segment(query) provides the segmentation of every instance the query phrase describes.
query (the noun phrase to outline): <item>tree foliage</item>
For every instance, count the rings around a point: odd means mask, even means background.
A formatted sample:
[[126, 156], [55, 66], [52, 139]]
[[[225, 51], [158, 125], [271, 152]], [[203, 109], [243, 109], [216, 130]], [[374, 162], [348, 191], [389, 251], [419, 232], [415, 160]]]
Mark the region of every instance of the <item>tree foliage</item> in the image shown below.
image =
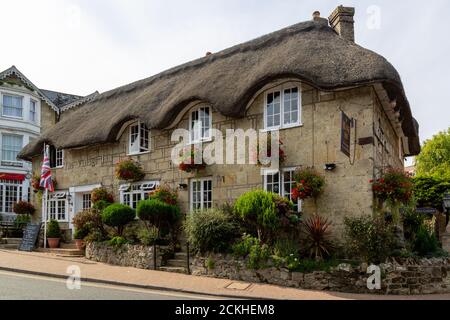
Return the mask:
[[446, 131], [440, 132], [431, 139], [426, 141], [421, 152], [417, 157], [417, 176], [432, 176], [438, 178], [450, 179], [450, 127]]
[[414, 193], [414, 197], [417, 202], [418, 206], [423, 207], [432, 207], [440, 211], [442, 211], [443, 198], [446, 192], [450, 190], [450, 178], [447, 179], [429, 176], [420, 176], [413, 179], [414, 186], [413, 187]]

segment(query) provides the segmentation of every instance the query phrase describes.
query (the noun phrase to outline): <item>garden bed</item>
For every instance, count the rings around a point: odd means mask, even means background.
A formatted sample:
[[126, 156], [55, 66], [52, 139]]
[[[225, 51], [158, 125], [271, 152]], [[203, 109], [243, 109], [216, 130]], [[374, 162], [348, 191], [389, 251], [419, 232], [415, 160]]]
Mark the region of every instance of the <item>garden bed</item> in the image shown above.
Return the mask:
[[303, 272], [292, 272], [287, 269], [276, 267], [269, 261], [264, 269], [252, 270], [247, 267], [248, 260], [231, 255], [217, 254], [212, 254], [207, 257], [198, 256], [193, 259], [191, 265], [191, 273], [196, 276], [204, 276], [258, 283], [264, 283], [289, 287], [314, 290], [326, 290], [338, 292], [357, 293], [389, 294], [396, 295], [431, 294], [450, 293], [450, 259], [446, 258], [416, 259], [406, 259], [401, 262], [393, 261], [380, 264], [381, 272], [381, 290], [368, 290], [367, 285], [367, 280], [370, 275], [367, 271], [368, 265], [364, 263], [354, 266], [344, 263], [325, 271]]
[[[141, 269], [147, 269], [154, 270], [154, 250], [152, 246], [135, 245], [127, 244], [119, 246], [112, 246], [107, 243], [99, 243], [93, 242], [86, 245], [86, 251], [85, 255], [87, 259], [108, 264], [120, 266], [133, 267]], [[159, 268], [169, 249], [168, 247], [162, 247], [158, 246], [157, 248], [156, 267]]]

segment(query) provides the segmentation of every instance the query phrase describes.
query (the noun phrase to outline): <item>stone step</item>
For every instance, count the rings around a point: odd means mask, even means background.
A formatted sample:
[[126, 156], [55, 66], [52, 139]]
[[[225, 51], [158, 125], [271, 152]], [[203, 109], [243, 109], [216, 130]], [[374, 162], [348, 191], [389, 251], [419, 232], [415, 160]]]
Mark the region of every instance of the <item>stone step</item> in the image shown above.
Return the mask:
[[171, 260], [167, 260], [166, 266], [171, 267], [186, 267], [187, 263], [187, 261], [186, 260], [178, 259], [169, 259]]
[[77, 249], [75, 242], [70, 242], [72, 243], [62, 243], [60, 244], [60, 248], [65, 249]]
[[164, 266], [166, 267], [160, 267], [159, 270], [164, 272], [168, 272], [175, 273], [185, 274], [187, 273], [186, 268], [180, 267], [170, 267]]
[[187, 253], [185, 252], [177, 252], [174, 254], [174, 258], [177, 260], [185, 260], [186, 262], [187, 257]]
[[22, 243], [22, 238], [5, 238], [3, 239], [5, 243], [10, 244], [15, 244], [20, 245], [21, 241]]
[[19, 244], [0, 244], [0, 249], [9, 250], [17, 250], [19, 248]]
[[59, 248], [55, 249], [45, 248], [47, 249], [41, 248], [40, 248], [36, 251], [40, 252], [49, 253], [61, 256], [68, 257], [79, 257], [84, 256], [84, 252], [82, 250], [72, 249]]

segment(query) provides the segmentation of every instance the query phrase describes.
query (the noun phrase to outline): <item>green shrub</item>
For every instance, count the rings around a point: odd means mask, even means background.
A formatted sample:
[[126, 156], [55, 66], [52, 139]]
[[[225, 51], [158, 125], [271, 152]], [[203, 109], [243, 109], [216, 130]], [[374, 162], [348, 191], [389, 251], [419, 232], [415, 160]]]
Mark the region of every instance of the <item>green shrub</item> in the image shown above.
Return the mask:
[[80, 240], [84, 240], [89, 234], [90, 232], [88, 228], [83, 228], [85, 229], [76, 229], [74, 233], [74, 239]]
[[103, 223], [111, 227], [116, 228], [117, 235], [122, 237], [125, 226], [129, 223], [135, 219], [135, 211], [128, 206], [120, 204], [112, 204], [102, 211], [102, 219]]
[[279, 225], [279, 217], [275, 201], [276, 195], [272, 193], [261, 190], [254, 190], [244, 194], [235, 202], [235, 211], [240, 218], [245, 222], [255, 226], [260, 240], [267, 240], [270, 236], [270, 232], [276, 229]]
[[23, 215], [18, 215], [17, 214], [16, 219], [14, 222], [14, 227], [18, 229], [22, 229], [23, 228], [28, 224], [31, 222], [31, 217], [27, 214], [21, 214]]
[[405, 208], [401, 209], [403, 219], [404, 232], [405, 238], [406, 240], [414, 242], [415, 239], [420, 227], [423, 225], [425, 218], [423, 214], [417, 212], [417, 210], [413, 207], [409, 207]]
[[434, 232], [428, 229], [426, 225], [422, 224], [419, 228], [417, 232], [415, 240], [413, 250], [420, 256], [432, 256], [439, 251], [440, 246], [437, 238]]
[[47, 227], [47, 238], [61, 238], [61, 232], [58, 221], [54, 220], [50, 220]]
[[161, 232], [165, 230], [173, 231], [171, 230], [176, 224], [179, 220], [181, 216], [180, 210], [177, 206], [168, 204], [158, 199], [148, 199], [139, 202], [137, 208], [137, 216], [143, 221], [149, 224], [149, 225], [154, 226]]
[[187, 216], [184, 225], [184, 229], [188, 239], [194, 251], [202, 253], [211, 252], [224, 252], [228, 250], [232, 241], [238, 236], [238, 227], [231, 215], [219, 209], [206, 209], [208, 210], [195, 211]]
[[93, 204], [93, 205], [92, 209], [96, 210], [101, 213], [101, 212], [109, 206], [111, 205], [111, 203], [105, 200], [100, 200]]
[[368, 216], [345, 218], [345, 234], [346, 240], [345, 249], [350, 256], [362, 259], [368, 262], [377, 263], [383, 262], [394, 252], [396, 245], [396, 241], [393, 226], [388, 224], [383, 220], [379, 218], [374, 218]]
[[124, 238], [119, 236], [115, 236], [117, 237], [114, 237], [110, 240], [108, 242], [109, 245], [116, 247], [120, 247], [126, 244], [128, 244], [128, 240], [127, 240]]
[[109, 203], [113, 203], [114, 201], [113, 195], [105, 188], [101, 187], [101, 188], [94, 189], [91, 194], [91, 198], [92, 202], [94, 205], [98, 202], [101, 201], [105, 201]]
[[178, 196], [176, 192], [171, 190], [170, 188], [165, 186], [158, 187], [155, 191], [150, 194], [150, 199], [157, 199], [166, 203], [170, 205], [177, 205], [178, 200]]
[[140, 243], [146, 246], [150, 246], [154, 244], [155, 244], [158, 239], [159, 230], [155, 227], [151, 227], [149, 228], [140, 228], [137, 233], [137, 238], [139, 239]]
[[298, 256], [300, 245], [298, 241], [290, 239], [284, 238], [283, 238], [276, 241], [273, 246], [273, 253], [275, 256], [282, 257], [287, 257], [293, 255]]
[[233, 254], [237, 257], [248, 257], [247, 266], [251, 269], [259, 269], [265, 266], [265, 262], [269, 259], [270, 255], [270, 248], [266, 245], [261, 243], [259, 239], [246, 234], [244, 234], [241, 240], [234, 244], [232, 248], [233, 250]]
[[[107, 233], [104, 228], [101, 215], [99, 211], [94, 208], [82, 211], [75, 215], [72, 222], [74, 225], [76, 230], [82, 230], [87, 234], [83, 237], [87, 241], [101, 241], [105, 239]], [[100, 202], [96, 203], [100, 205]]]

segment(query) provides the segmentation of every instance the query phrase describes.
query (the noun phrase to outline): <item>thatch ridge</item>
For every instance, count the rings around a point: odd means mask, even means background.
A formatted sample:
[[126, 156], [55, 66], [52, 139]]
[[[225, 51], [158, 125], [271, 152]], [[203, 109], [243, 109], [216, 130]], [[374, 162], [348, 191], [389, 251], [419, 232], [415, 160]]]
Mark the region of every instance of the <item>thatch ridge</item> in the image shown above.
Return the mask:
[[[340, 38], [332, 28], [322, 22], [309, 21], [300, 23], [205, 57], [178, 66], [148, 78], [115, 89], [104, 93], [74, 111], [72, 115], [45, 132], [39, 140], [28, 146], [21, 152], [20, 158], [29, 159], [41, 152], [43, 143], [47, 142], [63, 148], [72, 148], [114, 142], [121, 125], [131, 119], [139, 119], [152, 128], [162, 129], [168, 126], [182, 109], [191, 102], [197, 100], [208, 102], [219, 112], [228, 116], [239, 117], [244, 115], [246, 106], [255, 93], [267, 83], [280, 78], [296, 78], [322, 90], [332, 90], [353, 86], [383, 83], [391, 99], [396, 98], [404, 119], [403, 128], [406, 135], [412, 138], [419, 137], [400, 78], [394, 67], [383, 57], [352, 42]], [[410, 147], [412, 153], [418, 152], [420, 146], [415, 142]]]

